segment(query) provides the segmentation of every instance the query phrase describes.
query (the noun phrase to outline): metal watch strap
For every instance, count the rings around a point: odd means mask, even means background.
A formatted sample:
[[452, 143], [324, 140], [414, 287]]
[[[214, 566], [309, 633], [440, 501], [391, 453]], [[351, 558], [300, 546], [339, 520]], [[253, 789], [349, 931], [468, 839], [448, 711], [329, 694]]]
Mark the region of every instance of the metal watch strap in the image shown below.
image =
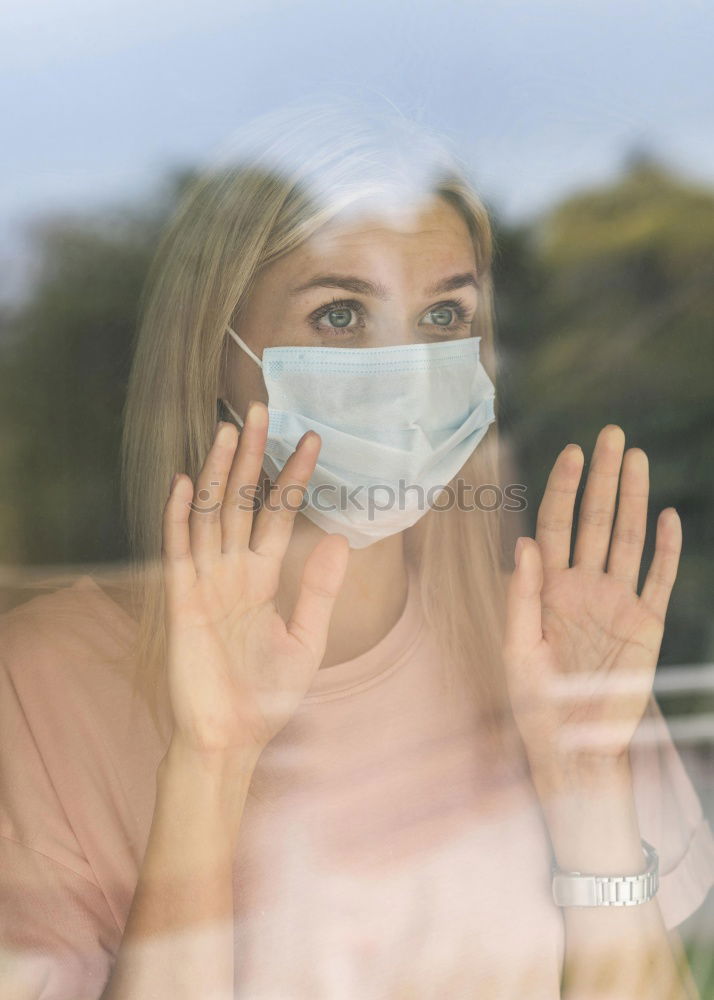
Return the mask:
[[645, 872], [634, 875], [610, 875], [606, 876], [576, 872], [563, 872], [554, 864], [552, 868], [552, 890], [554, 902], [559, 906], [628, 906], [641, 904], [653, 898], [659, 888], [658, 856], [655, 848], [643, 839], [641, 844], [648, 863]]

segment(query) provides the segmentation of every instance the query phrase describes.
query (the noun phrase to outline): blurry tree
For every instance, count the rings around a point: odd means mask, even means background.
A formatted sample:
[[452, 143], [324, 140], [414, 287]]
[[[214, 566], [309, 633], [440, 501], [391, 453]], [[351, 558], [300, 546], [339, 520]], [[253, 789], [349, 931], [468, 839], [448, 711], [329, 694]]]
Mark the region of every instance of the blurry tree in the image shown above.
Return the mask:
[[28, 233], [36, 248], [36, 274], [30, 297], [19, 307], [3, 309], [0, 315], [0, 438], [2, 445], [2, 473], [0, 477], [0, 563], [34, 565], [110, 562], [126, 558], [127, 544], [120, 518], [119, 452], [122, 413], [142, 285], [161, 228], [181, 189], [191, 177], [191, 170], [175, 171], [150, 206], [117, 209], [88, 216], [52, 216], [28, 226]]
[[625, 170], [616, 182], [572, 196], [518, 231], [498, 231], [500, 250], [495, 266], [500, 332], [506, 372], [502, 385], [521, 470], [528, 487], [531, 534], [547, 476], [559, 451], [572, 440], [582, 445], [586, 459], [580, 490], [581, 497], [597, 432], [607, 423], [618, 423], [626, 433], [626, 447], [641, 446], [650, 458], [650, 511], [641, 582], [652, 558], [657, 514], [666, 506], [675, 506], [682, 518], [684, 537], [682, 564], [670, 606], [661, 662], [711, 662], [714, 658], [712, 614], [714, 537], [714, 466], [711, 460], [714, 437], [712, 386], [714, 382], [714, 283], [712, 279], [712, 251], [714, 247], [714, 192], [677, 177], [639, 149], [627, 158]]

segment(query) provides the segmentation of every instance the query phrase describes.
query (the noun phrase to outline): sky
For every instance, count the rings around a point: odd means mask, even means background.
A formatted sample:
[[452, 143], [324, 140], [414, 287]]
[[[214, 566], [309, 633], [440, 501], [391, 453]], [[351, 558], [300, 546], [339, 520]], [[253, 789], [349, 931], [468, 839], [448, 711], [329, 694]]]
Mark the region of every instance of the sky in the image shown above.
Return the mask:
[[3, 154], [0, 160], [0, 301], [19, 295], [27, 283], [32, 252], [23, 230], [28, 221], [49, 212], [70, 212], [149, 198], [172, 168], [206, 163], [243, 122], [292, 98], [348, 87], [364, 87], [397, 105], [402, 112], [454, 137], [472, 166], [486, 204], [511, 221], [523, 221], [569, 192], [614, 178], [630, 149], [644, 147], [688, 177], [714, 184], [714, 5], [707, 0], [427, 0], [203, 0], [200, 4], [163, 0], [6, 0], [0, 7], [0, 112], [3, 124]]

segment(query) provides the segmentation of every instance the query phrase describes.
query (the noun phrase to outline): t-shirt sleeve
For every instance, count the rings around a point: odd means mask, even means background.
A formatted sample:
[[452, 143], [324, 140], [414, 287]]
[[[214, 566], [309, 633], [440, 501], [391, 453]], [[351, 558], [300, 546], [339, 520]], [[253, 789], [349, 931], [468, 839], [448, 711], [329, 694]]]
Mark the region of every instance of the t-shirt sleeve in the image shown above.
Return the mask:
[[[29, 671], [42, 652], [5, 621], [0, 618], [0, 979], [3, 995], [18, 1000], [97, 1000], [105, 987], [121, 935], [109, 905], [78, 842], [41, 751], [38, 737], [45, 722], [36, 704], [46, 706], [45, 711], [62, 711], [60, 700], [52, 697], [52, 690], [37, 695], [37, 703], [21, 695], [20, 671]], [[31, 690], [36, 693], [38, 685], [33, 681]]]
[[674, 928], [700, 907], [714, 881], [714, 840], [708, 818], [704, 815], [700, 796], [673, 740], [671, 731], [653, 694], [646, 708], [630, 747], [635, 800], [641, 836], [656, 848], [659, 856], [660, 885], [657, 896], [664, 921], [668, 929]]
[[113, 960], [109, 939], [114, 937], [106, 902], [100, 889], [76, 873], [51, 858], [6, 837], [0, 835], [0, 966], [4, 995], [23, 1000], [98, 1000], [109, 977]]

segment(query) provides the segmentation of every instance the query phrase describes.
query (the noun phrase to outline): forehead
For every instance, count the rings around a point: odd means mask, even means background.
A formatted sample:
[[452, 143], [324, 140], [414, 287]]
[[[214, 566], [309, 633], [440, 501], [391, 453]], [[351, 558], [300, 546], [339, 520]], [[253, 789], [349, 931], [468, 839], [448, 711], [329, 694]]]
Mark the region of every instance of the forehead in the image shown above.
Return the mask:
[[331, 219], [291, 254], [294, 266], [301, 268], [339, 258], [367, 262], [388, 254], [399, 254], [426, 265], [437, 263], [462, 263], [465, 268], [473, 266], [474, 250], [467, 224], [457, 209], [441, 198], [433, 197], [420, 203], [404, 206], [383, 206], [368, 202], [350, 206]]

